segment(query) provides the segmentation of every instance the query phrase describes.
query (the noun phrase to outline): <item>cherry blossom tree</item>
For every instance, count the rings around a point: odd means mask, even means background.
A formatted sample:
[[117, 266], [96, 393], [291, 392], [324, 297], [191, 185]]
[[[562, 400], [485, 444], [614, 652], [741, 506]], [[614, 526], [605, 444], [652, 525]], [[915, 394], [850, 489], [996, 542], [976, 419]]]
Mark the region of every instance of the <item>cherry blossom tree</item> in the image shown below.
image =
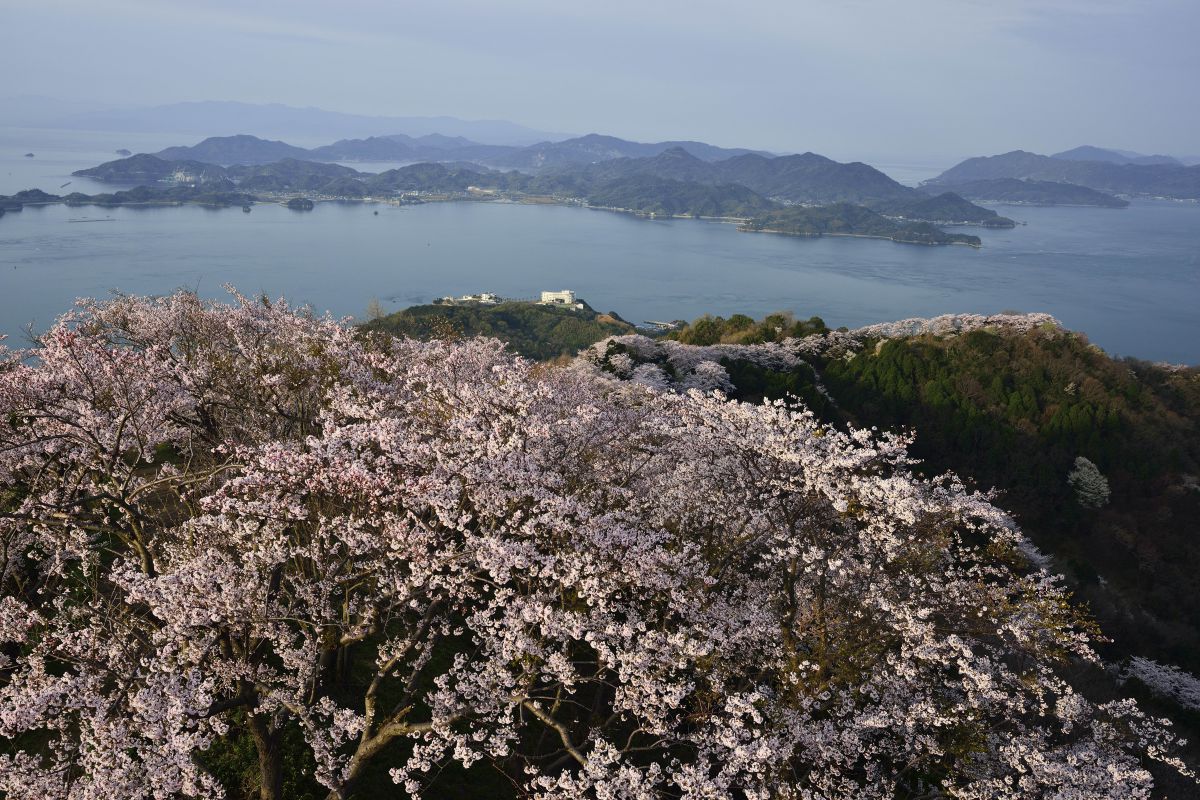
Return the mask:
[[[7, 798], [227, 797], [204, 756], [237, 734], [254, 740], [260, 797], [282, 796], [284, 737], [299, 735], [330, 798], [348, 798], [367, 770], [385, 768], [409, 796], [434, 795], [441, 765], [491, 762], [528, 798], [637, 798], [1148, 797], [1152, 759], [1181, 769], [1167, 725], [1126, 702], [1092, 704], [1061, 677], [1062, 664], [1094, 659], [1091, 629], [1050, 575], [1023, 556], [1028, 544], [1005, 514], [949, 476], [927, 481], [913, 476], [903, 437], [829, 429], [796, 404], [738, 404], [694, 388], [668, 392], [666, 372], [615, 364], [636, 382], [614, 381], [591, 369], [550, 369], [513, 358], [494, 340], [425, 343], [366, 335], [280, 304], [237, 297], [230, 307], [180, 295], [83, 303], [26, 352], [5, 352], [0, 367], [0, 785]], [[719, 387], [723, 373], [713, 358], [693, 358], [681, 382]]]

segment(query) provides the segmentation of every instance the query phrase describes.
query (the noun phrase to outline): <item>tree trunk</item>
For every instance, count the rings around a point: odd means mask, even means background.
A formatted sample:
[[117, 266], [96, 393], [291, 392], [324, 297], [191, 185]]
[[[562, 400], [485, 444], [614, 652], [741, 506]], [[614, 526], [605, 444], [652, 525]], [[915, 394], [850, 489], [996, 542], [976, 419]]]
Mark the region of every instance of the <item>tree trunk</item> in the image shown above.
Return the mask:
[[282, 800], [282, 768], [279, 736], [277, 731], [273, 730], [268, 718], [258, 714], [249, 714], [249, 726], [257, 751], [259, 766], [260, 800]]

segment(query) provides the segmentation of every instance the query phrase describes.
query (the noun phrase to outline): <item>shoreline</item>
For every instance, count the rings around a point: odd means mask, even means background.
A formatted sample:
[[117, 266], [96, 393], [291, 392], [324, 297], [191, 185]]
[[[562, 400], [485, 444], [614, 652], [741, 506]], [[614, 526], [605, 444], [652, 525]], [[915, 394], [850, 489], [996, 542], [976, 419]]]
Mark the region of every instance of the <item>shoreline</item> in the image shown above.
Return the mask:
[[873, 239], [888, 241], [898, 244], [906, 244], [933, 247], [960, 245], [978, 249], [982, 249], [982, 244], [978, 245], [967, 242], [923, 242], [898, 239], [888, 236], [876, 234], [861, 234], [828, 232], [806, 233], [767, 228], [753, 229], [739, 226], [736, 230], [740, 233], [766, 233], [791, 237], [816, 239], [826, 237], [854, 238]]

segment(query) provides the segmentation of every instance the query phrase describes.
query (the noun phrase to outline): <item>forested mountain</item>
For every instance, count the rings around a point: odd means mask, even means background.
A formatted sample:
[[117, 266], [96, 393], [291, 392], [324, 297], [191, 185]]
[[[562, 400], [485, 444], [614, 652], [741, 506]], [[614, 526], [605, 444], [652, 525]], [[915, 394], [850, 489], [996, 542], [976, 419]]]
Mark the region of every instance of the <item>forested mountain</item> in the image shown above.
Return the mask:
[[777, 205], [745, 187], [735, 184], [711, 184], [660, 177], [648, 174], [637, 174], [601, 183], [587, 192], [586, 199], [590, 205], [659, 215], [745, 218], [766, 212]]
[[308, 150], [279, 141], [266, 140], [245, 134], [232, 136], [210, 137], [193, 146], [179, 146], [166, 148], [155, 155], [166, 160], [191, 160], [226, 166], [240, 164], [260, 164], [274, 162], [283, 159], [301, 159], [311, 157]]
[[1182, 166], [1182, 162], [1172, 156], [1156, 155], [1127, 154], [1113, 150], [1084, 145], [1070, 150], [1054, 154], [1050, 157], [1058, 159], [1077, 161], [1098, 161], [1119, 164], [1166, 164]]
[[768, 158], [753, 154], [734, 158], [717, 164], [723, 180], [739, 183], [769, 197], [800, 203], [828, 203], [839, 202], [864, 203], [872, 201], [905, 199], [917, 196], [915, 190], [900, 184], [883, 173], [861, 162], [841, 163], [814, 153]]
[[[930, 199], [926, 194], [900, 184], [878, 170], [860, 162], [845, 164], [812, 153], [771, 158], [750, 154], [713, 162], [701, 160], [680, 147], [674, 147], [648, 158], [622, 158], [586, 165], [574, 165], [540, 172], [531, 184], [547, 191], [569, 191], [635, 175], [648, 175], [672, 180], [712, 184], [740, 185], [770, 199], [791, 203], [832, 203], [843, 202], [866, 204], [907, 201], [924, 204]], [[971, 218], [981, 220], [995, 215], [987, 210], [976, 207], [966, 212], [967, 204], [960, 209], [963, 219]]]
[[972, 203], [956, 192], [945, 192], [935, 196], [922, 199], [918, 197], [908, 199], [872, 202], [868, 204], [870, 208], [882, 214], [899, 218], [951, 224], [972, 224], [992, 228], [1010, 228], [1015, 226], [1014, 221], [995, 212]]
[[244, 134], [210, 137], [195, 145], [169, 147], [155, 154], [165, 160], [192, 160], [221, 165], [269, 163], [287, 158], [327, 161], [474, 161], [481, 165], [537, 171], [547, 167], [587, 164], [621, 158], [645, 158], [678, 147], [703, 160], [714, 161], [744, 154], [771, 155], [742, 148], [722, 148], [695, 141], [642, 143], [596, 134], [558, 142], [545, 142], [527, 147], [479, 143], [463, 137], [432, 134], [416, 137], [400, 134], [340, 140], [329, 145], [308, 149]]
[[495, 166], [539, 170], [544, 168], [578, 164], [589, 164], [623, 158], [649, 158], [671, 149], [678, 148], [701, 160], [715, 161], [745, 154], [756, 153], [766, 156], [771, 154], [739, 148], [722, 148], [700, 142], [688, 141], [672, 141], [653, 143], [641, 143], [593, 133], [582, 137], [558, 142], [546, 142], [529, 147], [495, 160]]
[[[1011, 178], [979, 180], [953, 184], [954, 191], [961, 196], [981, 202], [1027, 204], [1036, 205], [1070, 205], [1124, 208], [1130, 205], [1128, 201], [1103, 192], [1072, 184], [1058, 182]], [[934, 185], [925, 188], [935, 190], [940, 187]]]
[[154, 182], [170, 178], [175, 175], [182, 173], [200, 180], [218, 180], [226, 177], [226, 170], [219, 165], [189, 160], [168, 160], [151, 154], [138, 154], [132, 156], [103, 163], [95, 167], [76, 171], [72, 175], [92, 178], [101, 181], [130, 184], [140, 182]]
[[431, 161], [445, 160], [490, 162], [519, 151], [518, 147], [482, 144], [460, 137], [448, 137], [437, 135], [430, 135], [414, 138], [402, 134], [351, 140], [341, 140], [332, 144], [310, 150], [308, 157], [316, 160], [361, 161]]
[[292, 159], [285, 159], [274, 163], [262, 165], [246, 165], [231, 167], [227, 170], [227, 176], [236, 182], [239, 188], [251, 191], [281, 192], [286, 191], [320, 191], [324, 194], [336, 195], [348, 193], [337, 191], [330, 183], [337, 180], [336, 186], [361, 196], [365, 188], [360, 179], [368, 176], [342, 165]]
[[756, 154], [747, 154], [713, 162], [698, 158], [681, 147], [673, 147], [647, 158], [620, 158], [589, 165], [565, 167], [544, 172], [538, 177], [546, 181], [583, 179], [592, 181], [606, 180], [638, 174], [650, 174], [658, 177], [715, 184], [739, 184], [767, 197], [789, 202], [810, 203], [848, 202], [861, 203], [869, 201], [925, 198], [918, 191], [904, 186], [866, 164], [858, 163], [843, 164], [812, 153], [791, 156], [769, 157]]
[[366, 185], [369, 191], [382, 194], [412, 191], [445, 192], [464, 192], [471, 186], [487, 188], [502, 188], [520, 191], [528, 180], [527, 176], [516, 172], [508, 173], [493, 172], [473, 165], [464, 165], [433, 163], [418, 163], [366, 177]]
[[971, 158], [953, 167], [926, 184], [934, 186], [953, 188], [957, 185], [982, 180], [1014, 178], [1075, 184], [1104, 192], [1182, 199], [1200, 199], [1200, 165], [1188, 167], [1171, 164], [1119, 164], [1102, 161], [1076, 161], [1050, 157], [1019, 150], [996, 156]]

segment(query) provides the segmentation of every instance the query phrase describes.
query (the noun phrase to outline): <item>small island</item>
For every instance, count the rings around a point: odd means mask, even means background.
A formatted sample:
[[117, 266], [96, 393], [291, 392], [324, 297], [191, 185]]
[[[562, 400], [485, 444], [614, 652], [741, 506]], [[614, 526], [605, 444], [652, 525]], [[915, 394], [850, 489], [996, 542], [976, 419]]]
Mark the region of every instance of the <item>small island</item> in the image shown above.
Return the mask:
[[297, 197], [287, 201], [286, 206], [290, 209], [295, 210], [308, 211], [314, 209], [314, 202], [310, 199], [302, 197]]
[[846, 203], [819, 206], [795, 206], [758, 216], [740, 225], [738, 231], [776, 233], [801, 237], [841, 236], [886, 239], [900, 243], [930, 245], [960, 244], [979, 248], [982, 243], [978, 236], [945, 232], [929, 222], [904, 222], [895, 220], [864, 207]]
[[121, 148], [115, 151], [115, 154], [123, 157], [127, 157], [132, 155], [132, 153], [129, 149]]
[[34, 158], [35, 154], [31, 152], [28, 152], [24, 154], [25, 159], [26, 158]]

